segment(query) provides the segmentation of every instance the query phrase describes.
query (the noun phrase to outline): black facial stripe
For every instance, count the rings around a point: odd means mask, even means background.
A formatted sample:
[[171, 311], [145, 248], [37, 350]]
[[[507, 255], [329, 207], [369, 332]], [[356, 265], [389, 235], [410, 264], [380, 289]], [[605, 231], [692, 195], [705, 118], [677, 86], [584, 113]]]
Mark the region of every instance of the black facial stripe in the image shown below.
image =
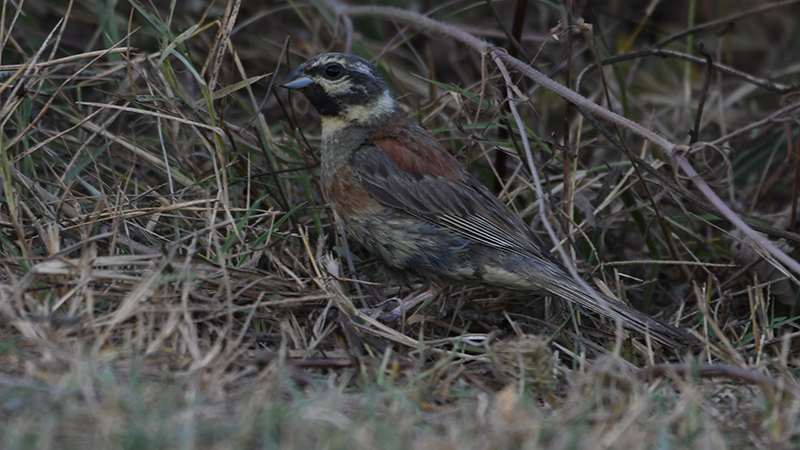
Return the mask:
[[330, 117], [339, 115], [342, 111], [342, 107], [338, 99], [333, 98], [318, 84], [314, 83], [302, 89], [302, 91], [309, 101], [317, 110], [321, 116], [326, 116]]

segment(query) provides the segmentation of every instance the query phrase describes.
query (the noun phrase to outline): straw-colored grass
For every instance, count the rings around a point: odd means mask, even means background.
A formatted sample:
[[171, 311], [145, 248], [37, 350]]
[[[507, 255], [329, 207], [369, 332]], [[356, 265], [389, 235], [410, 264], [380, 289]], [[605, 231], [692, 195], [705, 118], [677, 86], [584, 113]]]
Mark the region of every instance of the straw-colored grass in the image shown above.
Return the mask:
[[[529, 2], [518, 37], [522, 51], [509, 52], [574, 90], [581, 72], [607, 57], [648, 49], [648, 53], [581, 75], [578, 93], [676, 144], [699, 141], [685, 157], [640, 138], [639, 132], [589, 120], [557, 95], [512, 72], [520, 121], [513, 118], [499, 65], [466, 44], [424, 28], [415, 18], [341, 3], [204, 2], [4, 2], [0, 71], [0, 164], [3, 193], [0, 209], [0, 449], [178, 448], [183, 449], [268, 449], [737, 448], [790, 448], [800, 445], [797, 311], [798, 275], [782, 257], [797, 260], [800, 235], [795, 233], [800, 157], [797, 86], [800, 82], [797, 2], [760, 6], [711, 2], [659, 4], [651, 14], [625, 6], [572, 11], [570, 27], [558, 26], [565, 12], [552, 4]], [[604, 290], [667, 322], [690, 329], [704, 345], [672, 351], [553, 298], [511, 296], [478, 288], [448, 287], [405, 315], [400, 324], [381, 322], [375, 312], [392, 308], [419, 287], [388, 281], [364, 249], [343, 241], [318, 186], [319, 116], [303, 98], [276, 87], [276, 81], [307, 57], [327, 51], [351, 51], [378, 63], [405, 109], [554, 246], [560, 245]], [[409, 10], [424, 10], [435, 22], [510, 49], [516, 2], [475, 3], [417, 2]], [[705, 59], [696, 47], [702, 39], [705, 53], [719, 65], [704, 89]], [[547, 207], [540, 208], [530, 166], [540, 175]], [[723, 205], [762, 234], [755, 236], [724, 214]], [[544, 220], [562, 241], [556, 244], [545, 234]], [[697, 169], [700, 179], [688, 180], [686, 167]], [[754, 239], [772, 242], [778, 252], [763, 248]], [[713, 27], [699, 26], [726, 17], [733, 19]], [[521, 125], [534, 159], [525, 154]], [[653, 45], [671, 35], [675, 42]]]

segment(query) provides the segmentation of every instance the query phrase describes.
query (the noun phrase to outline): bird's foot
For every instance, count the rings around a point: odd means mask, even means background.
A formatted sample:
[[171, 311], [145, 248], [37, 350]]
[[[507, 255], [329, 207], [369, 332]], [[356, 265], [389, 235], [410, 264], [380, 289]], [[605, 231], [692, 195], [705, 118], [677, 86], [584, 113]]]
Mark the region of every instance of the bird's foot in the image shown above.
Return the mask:
[[[399, 304], [391, 310], [380, 313], [377, 317], [381, 322], [391, 326], [399, 326], [406, 315], [411, 309], [440, 292], [440, 288], [428, 282], [404, 299], [395, 299]], [[367, 311], [362, 309], [361, 312], [373, 313], [374, 311]]]

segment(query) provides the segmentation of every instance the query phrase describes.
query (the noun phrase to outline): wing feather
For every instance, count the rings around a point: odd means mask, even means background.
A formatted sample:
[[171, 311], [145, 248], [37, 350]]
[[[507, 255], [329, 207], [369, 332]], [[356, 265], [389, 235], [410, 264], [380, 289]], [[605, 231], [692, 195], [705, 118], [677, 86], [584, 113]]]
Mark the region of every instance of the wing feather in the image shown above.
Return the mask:
[[[399, 209], [428, 222], [450, 229], [475, 243], [512, 252], [556, 261], [525, 223], [483, 185], [466, 172], [453, 157], [422, 129], [406, 119], [408, 123], [390, 128], [398, 131], [397, 136], [383, 136], [371, 139], [372, 143], [364, 144], [353, 156], [351, 168], [364, 189], [380, 202], [388, 206]], [[424, 133], [424, 139], [419, 139], [418, 133]]]

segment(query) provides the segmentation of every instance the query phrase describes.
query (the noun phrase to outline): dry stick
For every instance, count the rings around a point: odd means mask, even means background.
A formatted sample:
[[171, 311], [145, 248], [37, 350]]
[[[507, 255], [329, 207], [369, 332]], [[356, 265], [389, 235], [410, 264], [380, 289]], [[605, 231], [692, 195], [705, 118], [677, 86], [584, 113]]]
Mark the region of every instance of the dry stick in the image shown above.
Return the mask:
[[[527, 1], [525, 0], [517, 0], [517, 3], [514, 15], [513, 31], [511, 32], [504, 26], [501, 18], [494, 5], [492, 0], [486, 0], [486, 4], [494, 14], [496, 22], [506, 35], [509, 41], [509, 46], [508, 51], [510, 55], [516, 57], [520, 53], [525, 60], [532, 61], [530, 57], [525, 53], [518, 41], [517, 37], [521, 36], [523, 22]], [[504, 189], [503, 182], [506, 178], [507, 170], [507, 154], [501, 151], [496, 153], [494, 163], [494, 169], [496, 172], [495, 182], [493, 188], [494, 192], [500, 192]], [[502, 141], [506, 139], [511, 132], [511, 128], [507, 127], [501, 127], [498, 131], [498, 139]], [[504, 101], [500, 111], [508, 112], [508, 107]], [[565, 199], [569, 198], [565, 187]], [[565, 162], [569, 159], [565, 157]]]
[[[656, 56], [664, 58], [674, 58], [691, 62], [698, 64], [707, 64], [709, 61], [705, 58], [699, 57], [681, 52], [677, 51], [661, 49], [648, 49], [646, 50], [636, 51], [607, 58], [600, 62], [603, 66], [640, 58], [648, 56]], [[712, 62], [711, 64], [716, 71], [742, 79], [749, 83], [777, 93], [783, 94], [797, 90], [799, 86], [778, 83], [771, 80], [758, 77], [752, 75], [723, 64]], [[599, 68], [596, 63], [586, 67], [577, 78], [575, 90], [579, 91], [586, 76]]]
[[[672, 373], [678, 376], [684, 376], [695, 373], [702, 378], [711, 378], [720, 377], [738, 379], [748, 383], [755, 384], [762, 388], [767, 395], [773, 396], [778, 389], [777, 380], [767, 376], [762, 375], [752, 370], [745, 368], [726, 365], [708, 364], [704, 364], [695, 366], [688, 364], [657, 364], [639, 370], [637, 374], [639, 379], [647, 381]], [[796, 391], [797, 385], [789, 383], [789, 387]]]
[[[246, 128], [252, 126], [257, 146], [261, 149], [269, 171], [277, 187], [279, 195], [278, 201], [283, 210], [287, 212], [291, 210], [290, 204], [286, 195], [282, 180], [279, 178], [275, 168], [276, 164], [275, 160], [277, 152], [268, 152], [263, 141], [258, 137], [261, 135], [260, 130], [263, 129], [265, 139], [272, 150], [274, 145], [269, 137], [270, 132], [261, 112], [269, 96], [273, 91], [273, 87], [281, 65], [281, 60], [288, 51], [289, 41], [289, 37], [287, 36], [278, 59], [278, 63], [269, 84], [268, 89], [263, 101], [259, 106], [253, 118], [248, 124]], [[295, 225], [291, 216], [288, 220], [289, 229], [293, 229]], [[268, 183], [263, 184], [271, 194]], [[258, 124], [255, 123], [256, 119], [259, 120]]]
[[[567, 102], [563, 119], [563, 124], [562, 136], [564, 149], [562, 170], [564, 182], [563, 185], [563, 209], [567, 219], [568, 227], [565, 231], [568, 236], [572, 236], [574, 229], [573, 225], [574, 221], [574, 210], [575, 190], [577, 182], [577, 177], [574, 177], [571, 171], [571, 163], [577, 163], [577, 157], [579, 148], [581, 132], [579, 128], [576, 132], [574, 158], [570, 158], [570, 118], [573, 113], [573, 108], [571, 103]], [[571, 88], [573, 72], [573, 32], [567, 32], [566, 51], [565, 58], [566, 62], [564, 79], [567, 87]], [[565, 15], [564, 20], [567, 25], [567, 30], [570, 29], [568, 25], [574, 22], [574, 6], [571, 0], [565, 1]]]
[[[652, 206], [654, 216], [660, 228], [665, 242], [673, 260], [679, 260], [681, 259], [671, 231], [647, 183], [642, 182], [641, 186], [647, 200]], [[620, 128], [615, 126], [614, 130], [618, 138], [621, 145], [619, 147], [628, 159], [633, 162], [633, 153], [625, 143]], [[594, 40], [596, 33], [590, 32], [583, 33], [589, 38], [589, 48], [594, 58], [597, 62], [596, 66], [600, 66], [600, 61], [599, 52], [595, 50]], [[610, 106], [612, 103], [608, 86], [604, 72], [600, 71], [600, 77], [606, 99], [606, 103]], [[687, 281], [692, 280], [692, 275], [689, 269], [684, 266], [678, 266], [679, 270]], [[645, 180], [638, 164], [633, 163], [632, 166], [638, 179]], [[645, 307], [649, 306], [649, 301], [645, 301]], [[600, 37], [602, 40], [602, 33]]]
[[6, 7], [5, 9], [6, 2], [3, 3], [2, 13], [0, 16], [0, 37], [4, 39], [0, 43], [0, 60], [2, 60], [2, 54], [12, 36], [12, 31], [22, 11], [23, 3], [18, 2], [16, 11], [13, 17], [6, 28]]
[[[714, 215], [725, 217], [713, 205], [699, 198], [660, 172], [649, 163], [635, 154], [632, 154], [635, 162], [659, 181], [663, 186], [667, 187], [683, 199]], [[747, 218], [751, 227], [758, 231], [772, 236], [786, 239], [795, 242], [800, 243], [800, 235], [773, 227], [764, 225]], [[622, 144], [618, 142], [617, 138], [602, 126], [596, 118], [584, 111], [582, 114], [591, 125], [613, 145], [619, 148]]]
[[800, 102], [796, 102], [783, 108], [756, 122], [751, 123], [741, 128], [726, 135], [720, 137], [713, 141], [705, 143], [705, 145], [712, 146], [717, 146], [733, 139], [741, 135], [748, 133], [752, 130], [762, 127], [771, 122], [776, 121], [783, 115], [795, 109], [800, 108]]
[[[697, 187], [718, 211], [738, 229], [778, 260], [783, 263], [790, 269], [796, 273], [800, 274], [800, 264], [778, 248], [770, 241], [764, 238], [761, 234], [757, 233], [730, 209], [713, 191], [698, 174], [685, 157], [683, 157], [689, 149], [687, 146], [677, 146], [673, 151], [678, 165], [689, 177], [692, 182], [696, 183]], [[798, 280], [784, 268], [779, 265], [776, 268], [786, 276], [797, 284]]]
[[724, 18], [709, 22], [704, 23], [681, 31], [659, 41], [652, 46], [655, 48], [663, 47], [668, 44], [677, 40], [685, 36], [707, 30], [728, 26], [741, 19], [749, 18], [753, 16], [777, 9], [787, 8], [800, 4], [800, 0], [790, 0], [782, 2], [767, 5], [742, 12]]
[[[394, 8], [369, 6], [363, 7], [350, 7], [328, 0], [337, 14], [345, 14], [351, 16], [369, 16], [380, 17], [407, 22], [427, 31], [438, 33], [454, 39], [467, 45], [477, 52], [488, 53], [490, 57], [497, 59], [561, 97], [614, 124], [625, 128], [665, 150], [676, 159], [678, 164], [722, 215], [760, 246], [796, 273], [800, 274], [800, 263], [788, 256], [742, 221], [711, 189], [682, 155], [689, 151], [688, 147], [676, 144], [631, 120], [620, 116], [593, 102], [547, 77], [539, 71], [491, 46], [486, 42], [459, 29], [409, 11]], [[550, 228], [546, 227], [554, 242], [558, 242]], [[509, 86], [521, 98], [525, 97], [512, 86]], [[798, 283], [796, 279], [784, 270], [782, 272]], [[574, 272], [574, 268], [570, 268], [570, 272]], [[559, 253], [564, 252], [559, 247]]]
[[207, 86], [213, 92], [227, 48], [228, 41], [240, 9], [240, 1], [233, 0], [229, 2], [211, 48], [212, 49], [200, 73], [201, 77], [208, 72], [209, 78]]
[[[790, 167], [789, 164], [794, 151], [793, 148], [791, 123], [787, 122], [784, 122], [784, 128], [783, 132], [786, 138], [787, 153], [777, 170], [775, 170], [767, 177], [766, 171], [762, 176], [765, 180], [759, 194], [755, 199], [759, 199], [772, 189], [778, 181], [784, 180], [784, 172]], [[779, 147], [775, 146], [775, 150], [776, 154]], [[752, 211], [752, 206], [749, 210], [747, 211]], [[769, 170], [768, 166], [765, 170]], [[787, 228], [792, 229], [792, 227]]]
[[[293, 90], [289, 90], [288, 97], [289, 101], [288, 103], [291, 114], [287, 110], [277, 91], [273, 91], [274, 97], [283, 112], [283, 116], [288, 119], [290, 127], [285, 131], [290, 133], [292, 138], [298, 142], [302, 141], [305, 145], [300, 147], [305, 151], [300, 153], [300, 156], [304, 158], [306, 162], [314, 163], [318, 163], [319, 161], [311, 150], [311, 146], [299, 126], [293, 106], [293, 102], [291, 102], [292, 94]], [[284, 52], [286, 64], [287, 68], [291, 69], [289, 62], [289, 52]], [[289, 39], [287, 38], [285, 42], [285, 48], [289, 49]], [[299, 139], [295, 130], [299, 130]]]
[[[501, 17], [496, 9], [492, 0], [486, 0], [487, 5], [493, 14], [498, 25], [506, 36], [510, 43], [513, 49], [517, 51], [526, 60], [532, 60], [526, 53], [516, 37], [503, 24]], [[525, 10], [525, 1], [518, 0], [517, 3], [514, 20], [514, 31], [517, 31], [518, 22], [521, 28], [521, 18]], [[512, 50], [510, 48], [508, 53], [512, 54]], [[518, 14], [522, 10], [522, 15]]]
[[[260, 112], [262, 111], [272, 91], [281, 68], [281, 61], [288, 52], [290, 37], [287, 36], [281, 49], [281, 53], [277, 60], [277, 64], [273, 73], [270, 78], [270, 82], [268, 86], [267, 91], [261, 103], [257, 108], [253, 118], [242, 129], [250, 128], [256, 121], [259, 117]], [[237, 66], [241, 68], [241, 64], [237, 63]], [[271, 161], [268, 157], [267, 161]], [[244, 78], [244, 73], [241, 74]]]
[[708, 91], [709, 84], [714, 71], [712, 57], [705, 51], [703, 42], [701, 41], [698, 47], [698, 51], [702, 56], [706, 58], [706, 71], [703, 86], [697, 108], [694, 127], [690, 140], [690, 145], [694, 144], [698, 141], [703, 111]]
[[[264, 158], [267, 163], [267, 169], [270, 176], [275, 182], [279, 194], [276, 196], [272, 193], [268, 183], [263, 183], [266, 189], [272, 197], [276, 199], [283, 211], [287, 212], [291, 210], [291, 207], [285, 192], [282, 181], [278, 176], [267, 149], [261, 139], [256, 139], [255, 142], [257, 146], [261, 151]], [[259, 136], [260, 132], [258, 125], [254, 124], [252, 125], [254, 136]], [[290, 229], [294, 228], [290, 217], [289, 216]]]
[[222, 128], [193, 120], [177, 115], [164, 113], [156, 109], [150, 110], [146, 109], [142, 109], [116, 105], [112, 103], [102, 103], [77, 101], [76, 104], [86, 106], [123, 111], [146, 116], [152, 116], [158, 119], [170, 120], [199, 128], [206, 129], [221, 137], [228, 138], [225, 132]]
[[[89, 58], [95, 58], [110, 55], [123, 53], [137, 49], [126, 47], [121, 48], [114, 48], [107, 50], [98, 50], [65, 57], [45, 62], [34, 64], [31, 67], [36, 70], [69, 63]], [[0, 65], [0, 72], [11, 71], [15, 71], [28, 66], [30, 64], [16, 64], [14, 65]], [[0, 73], [0, 78], [4, 77], [4, 75]]]
[[[697, 197], [693, 194], [667, 177], [638, 156], [634, 155], [636, 162], [641, 165], [662, 184], [667, 187], [683, 199], [692, 203], [709, 213], [722, 217], [724, 216], [711, 204]], [[781, 229], [761, 224], [751, 219], [746, 219], [750, 227], [759, 232], [767, 234], [774, 237], [783, 238], [800, 244], [800, 235]]]
[[[508, 102], [509, 107], [520, 131], [520, 137], [533, 179], [540, 210], [545, 215], [546, 207], [542, 185], [534, 161], [523, 123], [513, 99], [514, 86], [507, 69], [497, 56], [494, 60], [505, 79]], [[609, 317], [613, 317], [619, 326], [623, 321], [622, 317], [608, 305], [606, 300], [587, 284], [580, 276], [566, 253], [548, 220], [542, 220], [543, 225], [546, 230], [567, 270], [576, 283], [604, 310]]]
[[[702, 31], [728, 26], [738, 20], [747, 18], [776, 9], [789, 8], [800, 4], [800, 0], [791, 0], [767, 5], [723, 18], [715, 21], [708, 22], [692, 27], [669, 36], [656, 43], [649, 49], [616, 56], [604, 60], [602, 65], [648, 56], [669, 56], [703, 64], [706, 59], [696, 57], [679, 52], [660, 49], [668, 44], [688, 35]], [[751, 83], [776, 92], [785, 93], [797, 89], [797, 86], [789, 86], [756, 77], [721, 64], [714, 64], [714, 68], [718, 71], [736, 76], [746, 80]], [[594, 65], [590, 65], [579, 75], [575, 90], [579, 91], [583, 77], [598, 67]]]
[[795, 163], [795, 170], [793, 186], [792, 201], [791, 217], [789, 230], [794, 231], [797, 229], [796, 225], [798, 201], [798, 185], [800, 178], [800, 134], [798, 134], [798, 138], [796, 146]]

